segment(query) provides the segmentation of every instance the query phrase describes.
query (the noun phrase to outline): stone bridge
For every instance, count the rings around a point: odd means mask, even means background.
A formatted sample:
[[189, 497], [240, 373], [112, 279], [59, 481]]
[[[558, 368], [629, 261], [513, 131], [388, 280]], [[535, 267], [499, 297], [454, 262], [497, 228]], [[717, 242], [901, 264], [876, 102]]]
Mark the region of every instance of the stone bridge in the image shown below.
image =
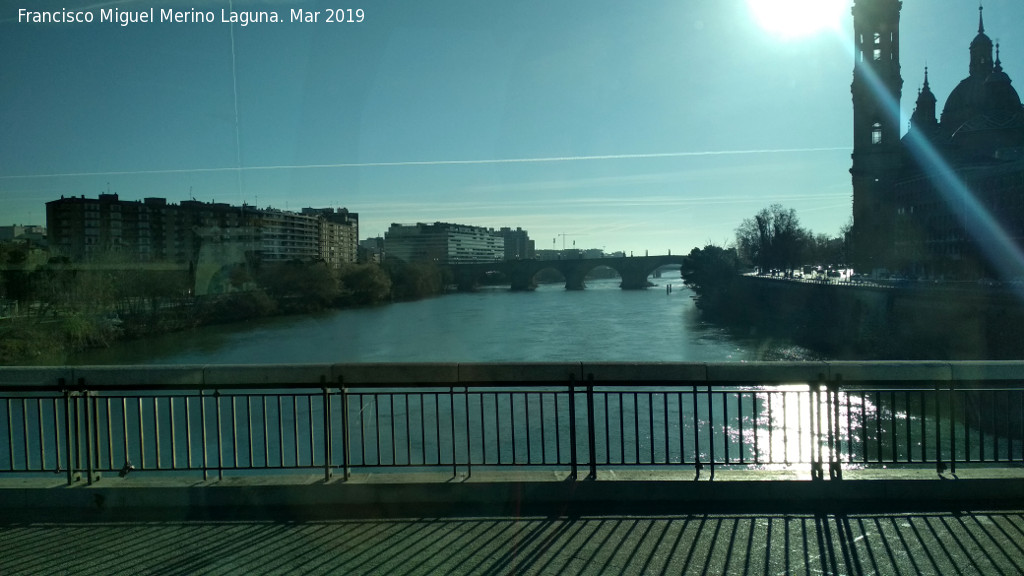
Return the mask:
[[566, 280], [565, 286], [566, 290], [584, 290], [586, 274], [598, 267], [604, 266], [614, 269], [622, 277], [621, 289], [644, 289], [650, 285], [647, 279], [652, 272], [665, 265], [682, 264], [686, 256], [678, 255], [662, 255], [656, 256], [595, 258], [589, 259], [575, 258], [552, 260], [519, 260], [488, 263], [456, 264], [449, 265], [460, 290], [472, 290], [489, 273], [500, 273], [510, 280], [512, 290], [517, 291], [531, 290], [535, 287], [534, 277], [542, 270], [553, 269], [561, 273]]

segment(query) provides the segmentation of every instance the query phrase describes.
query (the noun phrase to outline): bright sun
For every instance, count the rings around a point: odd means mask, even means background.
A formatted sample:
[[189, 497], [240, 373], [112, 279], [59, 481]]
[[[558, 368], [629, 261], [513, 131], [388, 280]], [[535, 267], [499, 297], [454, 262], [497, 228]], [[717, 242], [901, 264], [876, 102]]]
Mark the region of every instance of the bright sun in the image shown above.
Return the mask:
[[755, 19], [761, 27], [770, 32], [788, 38], [807, 36], [826, 29], [838, 29], [841, 17], [848, 4], [848, 0], [746, 0]]

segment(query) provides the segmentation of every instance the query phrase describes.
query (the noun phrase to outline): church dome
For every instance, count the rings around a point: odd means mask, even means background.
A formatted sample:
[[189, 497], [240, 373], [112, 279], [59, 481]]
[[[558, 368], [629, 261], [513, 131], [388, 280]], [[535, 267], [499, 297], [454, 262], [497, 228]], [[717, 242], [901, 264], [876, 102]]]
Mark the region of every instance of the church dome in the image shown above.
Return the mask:
[[941, 115], [941, 124], [948, 133], [953, 133], [962, 125], [982, 110], [986, 99], [985, 77], [974, 75], [963, 80], [956, 86], [947, 99]]
[[994, 70], [985, 81], [983, 107], [986, 112], [999, 114], [1014, 113], [1020, 111], [1022, 104], [1019, 95], [1012, 85], [1012, 81], [1002, 68], [997, 49], [997, 56]]

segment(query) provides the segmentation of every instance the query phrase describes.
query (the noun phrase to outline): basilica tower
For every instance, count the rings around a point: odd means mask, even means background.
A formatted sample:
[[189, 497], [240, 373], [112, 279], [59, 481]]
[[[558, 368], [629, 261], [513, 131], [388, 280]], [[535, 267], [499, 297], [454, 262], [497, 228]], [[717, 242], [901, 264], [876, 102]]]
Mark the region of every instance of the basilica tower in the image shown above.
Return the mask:
[[851, 171], [853, 190], [853, 225], [852, 236], [854, 265], [860, 272], [869, 273], [875, 269], [887, 267], [893, 244], [894, 214], [893, 187], [901, 167], [900, 126], [900, 101], [903, 83], [900, 72], [899, 47], [899, 24], [902, 2], [895, 0], [856, 0], [852, 9], [854, 24], [855, 62], [852, 90], [854, 117], [854, 140]]

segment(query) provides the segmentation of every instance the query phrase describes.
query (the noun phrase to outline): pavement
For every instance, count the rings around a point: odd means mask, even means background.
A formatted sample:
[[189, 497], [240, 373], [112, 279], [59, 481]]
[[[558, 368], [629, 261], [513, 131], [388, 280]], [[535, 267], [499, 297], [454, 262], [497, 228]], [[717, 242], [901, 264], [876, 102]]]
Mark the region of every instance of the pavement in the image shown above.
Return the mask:
[[937, 476], [934, 471], [848, 471], [842, 480], [810, 481], [801, 473], [718, 474], [716, 480], [645, 472], [604, 474], [596, 480], [573, 482], [552, 473], [447, 475], [370, 474], [324, 482], [323, 476], [227, 477], [223, 480], [130, 476], [68, 486], [59, 478], [23, 478], [0, 481], [0, 575], [41, 574], [431, 574], [482, 575], [517, 574], [882, 575], [917, 574], [954, 575], [1024, 575], [1024, 469], [964, 470], [955, 475]]
[[293, 521], [31, 522], [0, 524], [0, 574], [385, 574], [389, 575], [452, 574], [456, 575], [553, 574], [848, 575], [934, 574], [939, 575], [1011, 575], [1024, 573], [1024, 511], [991, 511], [985, 512], [884, 514], [790, 515], [709, 514], [649, 516], [410, 518]]

